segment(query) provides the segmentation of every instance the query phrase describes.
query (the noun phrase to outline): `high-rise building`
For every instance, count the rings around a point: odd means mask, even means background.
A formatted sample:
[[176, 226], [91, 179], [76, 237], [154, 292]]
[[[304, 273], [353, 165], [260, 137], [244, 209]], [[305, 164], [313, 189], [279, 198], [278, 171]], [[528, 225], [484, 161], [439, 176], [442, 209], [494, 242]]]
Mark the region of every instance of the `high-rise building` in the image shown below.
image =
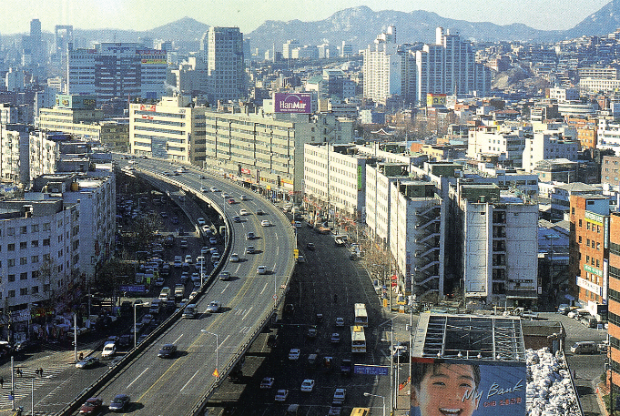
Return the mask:
[[620, 213], [614, 212], [610, 214], [609, 233], [609, 273], [608, 296], [608, 329], [610, 354], [608, 356], [610, 360], [606, 379], [612, 384], [613, 392], [613, 397], [619, 397], [620, 389]]
[[208, 45], [207, 66], [209, 78], [209, 91], [208, 96], [211, 102], [222, 100], [237, 100], [246, 96], [245, 82], [244, 59], [243, 35], [238, 28], [228, 27], [210, 27], [208, 34]]
[[300, 42], [296, 39], [292, 39], [294, 40], [287, 40], [283, 45], [283, 50], [282, 55], [283, 59], [292, 59], [292, 51], [297, 48], [301, 47], [301, 46]]
[[134, 43], [105, 43], [97, 45], [94, 49], [79, 49], [70, 51], [67, 67], [67, 94], [95, 94], [98, 100], [107, 100], [118, 97], [127, 98], [133, 98], [137, 97], [155, 99], [162, 97], [165, 93], [165, 84], [167, 73], [167, 58], [166, 51], [144, 48]]

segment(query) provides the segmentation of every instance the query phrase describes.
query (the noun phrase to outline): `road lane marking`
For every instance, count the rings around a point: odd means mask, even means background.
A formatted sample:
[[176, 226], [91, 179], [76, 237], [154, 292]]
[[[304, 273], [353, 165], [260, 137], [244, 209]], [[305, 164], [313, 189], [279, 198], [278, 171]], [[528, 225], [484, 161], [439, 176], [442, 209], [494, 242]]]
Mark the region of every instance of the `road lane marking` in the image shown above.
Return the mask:
[[183, 391], [190, 383], [196, 376], [201, 370], [197, 370], [187, 382], [180, 390], [181, 391]]
[[228, 283], [221, 292], [222, 295], [226, 290], [227, 290], [230, 285], [230, 283]]
[[243, 320], [245, 320], [248, 315], [249, 315], [253, 308], [253, 307], [254, 306], [250, 307], [244, 315], [242, 319]]
[[180, 334], [174, 341], [174, 342], [172, 343], [177, 344], [179, 340], [183, 337], [184, 334]]
[[264, 287], [263, 288], [260, 293], [261, 296], [265, 291], [268, 285], [268, 283], [265, 283]]
[[144, 369], [142, 373], [141, 373], [128, 385], [127, 385], [126, 389], [129, 389], [144, 373], [150, 369], [150, 367], [148, 367]]

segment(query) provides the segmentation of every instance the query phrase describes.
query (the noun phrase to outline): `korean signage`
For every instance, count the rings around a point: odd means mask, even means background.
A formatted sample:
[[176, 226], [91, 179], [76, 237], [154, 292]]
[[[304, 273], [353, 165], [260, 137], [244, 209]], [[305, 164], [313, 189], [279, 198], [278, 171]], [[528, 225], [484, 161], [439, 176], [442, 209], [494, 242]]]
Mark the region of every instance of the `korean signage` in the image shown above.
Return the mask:
[[578, 286], [587, 290], [599, 296], [602, 296], [602, 287], [594, 283], [582, 278], [578, 276], [576, 278], [576, 282]]
[[445, 106], [447, 102], [447, 98], [446, 94], [434, 94], [428, 93], [427, 96], [427, 107], [441, 106]]
[[250, 169], [246, 168], [241, 168], [241, 172], [242, 174], [246, 174], [250, 175], [251, 173]]
[[309, 114], [312, 112], [311, 98], [311, 94], [307, 93], [299, 93], [295, 94], [287, 93], [275, 93], [274, 95], [275, 113], [286, 113]]
[[524, 416], [526, 412], [526, 362], [500, 362], [476, 360], [455, 360], [411, 357], [412, 366], [410, 390], [411, 406], [410, 416], [424, 416], [443, 413], [440, 409], [450, 409], [450, 414], [454, 413], [460, 416]]

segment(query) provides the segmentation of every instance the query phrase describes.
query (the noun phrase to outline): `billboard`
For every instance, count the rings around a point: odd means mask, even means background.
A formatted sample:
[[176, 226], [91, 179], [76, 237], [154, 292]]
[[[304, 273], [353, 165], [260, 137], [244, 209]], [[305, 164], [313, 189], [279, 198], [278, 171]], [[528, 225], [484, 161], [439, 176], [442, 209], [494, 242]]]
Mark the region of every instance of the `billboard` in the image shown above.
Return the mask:
[[444, 106], [446, 106], [447, 100], [447, 95], [445, 94], [437, 94], [427, 93], [427, 107]]
[[424, 416], [454, 414], [461, 416], [524, 416], [526, 412], [526, 362], [499, 362], [476, 360], [439, 359], [411, 357], [411, 382], [410, 386], [411, 416]]
[[311, 97], [311, 93], [274, 93], [274, 109], [275, 113], [285, 113], [308, 114], [312, 113]]

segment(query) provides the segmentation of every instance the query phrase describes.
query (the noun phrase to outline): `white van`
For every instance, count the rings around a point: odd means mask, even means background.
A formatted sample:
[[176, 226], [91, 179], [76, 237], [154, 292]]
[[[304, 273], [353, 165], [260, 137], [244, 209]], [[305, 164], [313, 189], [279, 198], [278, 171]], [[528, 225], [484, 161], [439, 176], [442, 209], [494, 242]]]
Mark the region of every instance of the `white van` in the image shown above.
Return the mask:
[[573, 354], [595, 354], [599, 352], [597, 344], [595, 341], [578, 341], [570, 349]]

